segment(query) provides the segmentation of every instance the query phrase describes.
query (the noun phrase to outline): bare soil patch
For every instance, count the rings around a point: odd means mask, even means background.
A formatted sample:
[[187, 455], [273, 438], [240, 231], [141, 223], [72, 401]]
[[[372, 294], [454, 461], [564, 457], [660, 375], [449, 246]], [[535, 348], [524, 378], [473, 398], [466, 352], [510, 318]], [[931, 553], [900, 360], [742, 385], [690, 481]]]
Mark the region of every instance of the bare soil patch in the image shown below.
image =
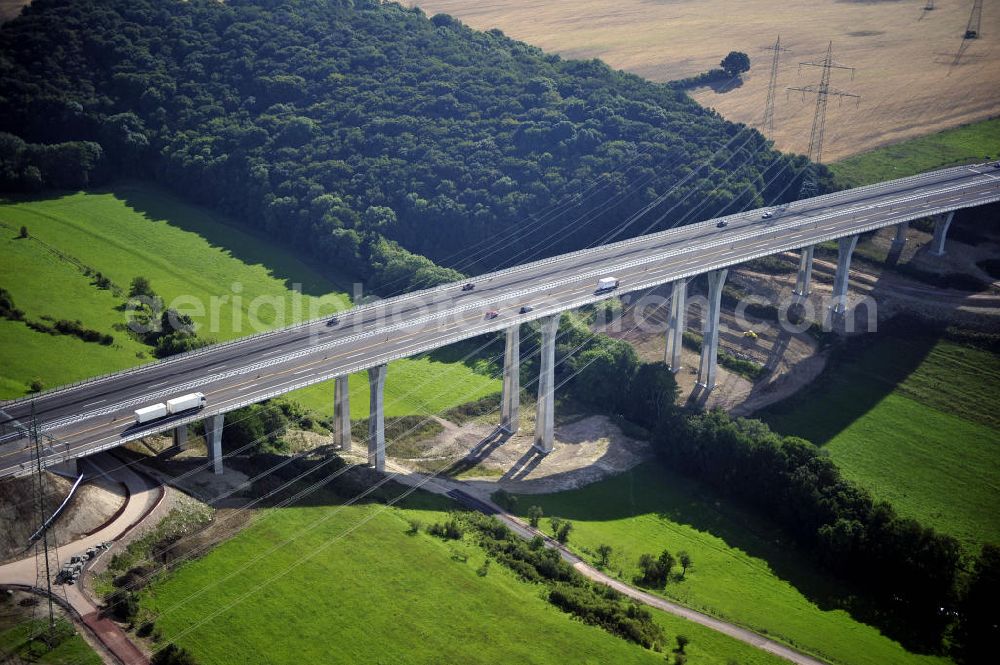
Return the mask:
[[429, 15], [446, 12], [479, 29], [499, 28], [510, 36], [571, 58], [599, 58], [611, 65], [656, 81], [678, 80], [717, 67], [723, 55], [735, 49], [751, 56], [752, 68], [740, 85], [720, 93], [706, 87], [693, 92], [693, 98], [734, 121], [757, 125], [762, 118], [770, 72], [770, 53], [761, 49], [781, 35], [782, 45], [791, 49], [781, 60], [774, 118], [776, 146], [783, 151], [806, 152], [816, 98], [787, 92], [785, 87], [818, 84], [819, 69], [798, 66], [799, 62], [820, 60], [832, 40], [835, 60], [856, 68], [853, 81], [849, 72], [837, 70], [832, 86], [861, 95], [861, 104], [830, 102], [823, 161], [831, 161], [898, 141], [998, 115], [1000, 106], [1000, 20], [1000, 4], [984, 3], [981, 38], [969, 41], [965, 55], [955, 63], [971, 8], [971, 3], [938, 3], [934, 11], [923, 13], [921, 3], [885, 2], [844, 2], [836, 0], [788, 0], [780, 2], [734, 2], [730, 0], [622, 0], [612, 3], [595, 0], [552, 0], [544, 3], [531, 0], [427, 0], [416, 3]]
[[422, 472], [437, 472], [459, 462], [458, 469], [451, 474], [476, 487], [483, 487], [489, 492], [501, 488], [520, 493], [545, 493], [571, 489], [604, 479], [633, 467], [650, 456], [651, 452], [647, 443], [625, 435], [618, 426], [605, 416], [566, 417], [556, 424], [554, 450], [546, 456], [534, 450], [533, 409], [522, 407], [521, 431], [512, 437], [496, 437], [494, 424], [473, 421], [460, 426], [449, 423], [429, 446], [428, 457], [420, 459], [392, 458], [395, 466]]
[[[112, 517], [125, 502], [125, 488], [119, 484], [98, 479], [83, 483], [50, 532], [57, 544], [65, 544], [95, 530]], [[0, 522], [6, 526], [0, 532], [0, 562], [22, 558], [30, 537], [40, 524], [35, 506], [34, 477], [4, 479], [0, 484]], [[51, 515], [67, 496], [72, 485], [72, 481], [56, 474], [45, 472], [43, 478], [46, 512]]]

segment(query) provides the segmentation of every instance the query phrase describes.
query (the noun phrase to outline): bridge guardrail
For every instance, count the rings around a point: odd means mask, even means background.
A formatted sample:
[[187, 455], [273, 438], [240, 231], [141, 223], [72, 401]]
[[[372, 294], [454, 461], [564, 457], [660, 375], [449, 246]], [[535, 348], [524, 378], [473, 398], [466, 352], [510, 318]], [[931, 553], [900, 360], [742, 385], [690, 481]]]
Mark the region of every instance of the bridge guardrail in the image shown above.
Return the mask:
[[[80, 386], [93, 384], [133, 374], [150, 368], [174, 364], [207, 354], [216, 352], [222, 348], [233, 348], [256, 340], [322, 324], [330, 315], [276, 329], [252, 334], [233, 340], [176, 355], [153, 362], [84, 379], [37, 393], [0, 402], [0, 407], [7, 407], [55, 395]], [[558, 262], [632, 245], [651, 242], [688, 231], [693, 227], [709, 227], [721, 220], [731, 221], [757, 215], [761, 209], [756, 209], [679, 227], [652, 234], [638, 236], [593, 248], [587, 248], [477, 276], [473, 280], [514, 274]], [[958, 166], [890, 181], [849, 189], [795, 202], [827, 202], [861, 192], [885, 189], [954, 172], [966, 171], [971, 166]], [[385, 308], [410, 300], [457, 287], [461, 282], [454, 282], [367, 303], [336, 313], [342, 317], [353, 317], [379, 307]], [[974, 186], [976, 182], [954, 187], [961, 189]], [[915, 195], [898, 200], [902, 202], [920, 197]], [[774, 227], [760, 232], [774, 231]]]
[[[130, 441], [231, 411], [339, 376], [364, 370], [472, 337], [499, 331], [517, 325], [606, 299], [610, 294], [587, 294], [568, 302], [534, 311], [529, 315], [521, 315], [511, 320], [479, 326], [473, 331], [463, 331], [409, 348], [378, 356], [376, 360], [358, 361], [329, 372], [324, 372], [242, 399], [171, 422], [167, 427], [141, 430], [102, 444], [87, 448], [86, 455], [116, 447]], [[995, 193], [969, 202], [950, 203], [925, 210], [920, 210], [844, 230], [832, 231], [812, 238], [807, 242], [797, 241], [733, 259], [726, 259], [707, 263], [694, 269], [683, 270], [629, 286], [627, 293], [654, 287], [714, 270], [740, 264], [754, 259], [866, 232], [929, 216], [1000, 201], [1000, 181], [997, 181]], [[73, 455], [67, 443], [67, 452], [49, 454], [42, 463], [46, 467], [83, 455]], [[14, 475], [24, 475], [31, 472], [31, 462], [20, 465]], [[628, 262], [635, 265], [664, 259], [662, 255], [654, 255], [638, 261]], [[731, 240], [713, 245], [730, 244]]]

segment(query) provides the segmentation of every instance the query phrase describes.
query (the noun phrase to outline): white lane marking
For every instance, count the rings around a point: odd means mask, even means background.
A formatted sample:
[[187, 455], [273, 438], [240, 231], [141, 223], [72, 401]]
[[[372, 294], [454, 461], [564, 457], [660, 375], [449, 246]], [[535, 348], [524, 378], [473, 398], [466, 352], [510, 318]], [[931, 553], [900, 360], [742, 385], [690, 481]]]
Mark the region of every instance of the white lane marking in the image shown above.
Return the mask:
[[91, 406], [103, 403], [107, 401], [106, 399], [101, 399], [84, 405], [80, 408], [85, 408]]
[[[626, 271], [655, 262], [692, 254], [701, 255], [710, 250], [717, 250], [728, 244], [742, 243], [739, 253], [744, 253], [750, 248], [780, 243], [779, 232], [801, 230], [808, 224], [814, 230], [841, 230], [845, 222], [859, 223], [858, 213], [871, 212], [879, 208], [892, 210], [893, 204], [900, 204], [927, 198], [925, 194], [908, 196], [898, 199], [824, 213], [806, 220], [796, 220], [762, 230], [738, 231], [728, 237], [709, 239], [702, 243], [664, 251], [662, 247], [653, 246], [643, 249], [639, 257], [614, 265], [613, 260], [621, 261], [621, 257], [609, 256], [602, 258], [611, 265], [525, 288], [476, 301], [444, 311], [389, 325], [380, 330], [369, 330], [313, 347], [294, 350], [274, 360], [260, 361], [220, 374], [209, 375], [175, 386], [173, 390], [187, 390], [288, 362], [340, 346], [414, 327], [438, 319], [466, 314], [471, 310], [479, 310], [489, 305], [510, 301], [539, 292], [581, 282], [609, 272]], [[42, 426], [42, 431], [49, 431], [90, 418], [109, 414], [148, 400], [148, 396], [141, 399], [129, 399], [117, 405], [86, 414], [56, 420]], [[931, 193], [939, 196], [967, 188], [968, 184], [941, 188]], [[279, 348], [257, 356], [262, 358], [280, 352]], [[885, 216], [877, 213], [862, 217], [866, 219]], [[639, 237], [645, 242], [656, 236]], [[960, 195], [944, 201], [964, 198]], [[622, 242], [629, 245], [637, 239]]]
[[246, 390], [256, 388], [258, 384], [257, 383], [253, 383], [236, 389], [236, 392], [242, 392]]

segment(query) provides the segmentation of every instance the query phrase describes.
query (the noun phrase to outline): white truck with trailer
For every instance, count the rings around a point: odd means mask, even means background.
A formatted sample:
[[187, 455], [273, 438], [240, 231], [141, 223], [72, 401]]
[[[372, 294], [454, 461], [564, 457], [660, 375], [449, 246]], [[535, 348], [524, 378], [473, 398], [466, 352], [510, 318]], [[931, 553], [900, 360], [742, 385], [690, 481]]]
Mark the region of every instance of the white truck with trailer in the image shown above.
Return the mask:
[[196, 392], [169, 399], [164, 403], [158, 403], [135, 410], [136, 424], [143, 424], [166, 416], [180, 413], [184, 411], [203, 408], [207, 402], [204, 393]]

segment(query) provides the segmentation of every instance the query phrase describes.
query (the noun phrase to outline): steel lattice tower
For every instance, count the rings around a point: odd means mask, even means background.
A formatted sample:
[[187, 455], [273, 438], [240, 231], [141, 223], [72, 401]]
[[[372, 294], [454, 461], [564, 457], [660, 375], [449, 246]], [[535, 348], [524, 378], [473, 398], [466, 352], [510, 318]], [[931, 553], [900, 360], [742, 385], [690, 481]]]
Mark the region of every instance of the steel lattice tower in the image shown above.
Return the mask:
[[859, 100], [861, 96], [831, 88], [830, 85], [831, 73], [833, 69], [842, 69], [851, 70], [853, 80], [854, 69], [850, 67], [836, 63], [832, 59], [832, 42], [830, 42], [824, 59], [820, 62], [801, 62], [800, 66], [813, 66], [821, 68], [821, 76], [819, 84], [815, 86], [791, 87], [787, 90], [816, 94], [817, 99], [811, 131], [808, 152], [808, 157], [815, 162], [821, 162], [828, 99], [830, 95], [841, 97], [851, 97]]
[[780, 34], [774, 44], [763, 48], [773, 52], [769, 83], [765, 105], [764, 114], [761, 129], [769, 136], [773, 138], [773, 129], [774, 101], [780, 55], [781, 52], [790, 50], [780, 46]]
[[[41, 438], [38, 431], [33, 402], [29, 429], [29, 435], [33, 444], [36, 465], [35, 482], [35, 505], [42, 534], [41, 543], [35, 541], [36, 575], [36, 588], [46, 590], [46, 598], [48, 606], [48, 623], [49, 637], [55, 634], [55, 622], [52, 591], [52, 572], [51, 559], [54, 552], [50, 552], [48, 530], [45, 525], [46, 519], [46, 506], [42, 459], [42, 451]], [[38, 560], [44, 557], [44, 562]]]
[[974, 39], [979, 37], [982, 11], [983, 0], [975, 0], [972, 9], [965, 34], [963, 39]]

